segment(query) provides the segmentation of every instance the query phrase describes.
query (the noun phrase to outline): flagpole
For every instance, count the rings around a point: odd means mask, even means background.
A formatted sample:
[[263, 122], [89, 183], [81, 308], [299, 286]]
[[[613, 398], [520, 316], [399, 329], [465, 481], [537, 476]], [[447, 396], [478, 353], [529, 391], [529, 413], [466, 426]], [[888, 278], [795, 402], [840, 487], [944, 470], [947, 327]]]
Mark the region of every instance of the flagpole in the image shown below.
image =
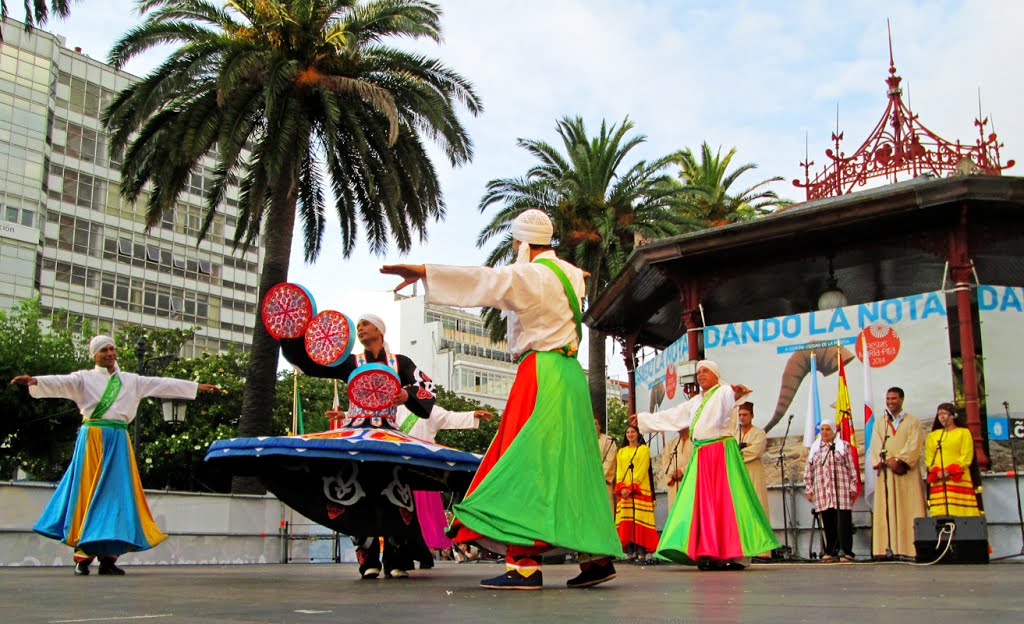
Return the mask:
[[298, 408], [297, 410], [298, 392], [297, 378], [298, 370], [293, 368], [293, 389], [291, 434], [295, 435], [298, 429], [297, 424]]

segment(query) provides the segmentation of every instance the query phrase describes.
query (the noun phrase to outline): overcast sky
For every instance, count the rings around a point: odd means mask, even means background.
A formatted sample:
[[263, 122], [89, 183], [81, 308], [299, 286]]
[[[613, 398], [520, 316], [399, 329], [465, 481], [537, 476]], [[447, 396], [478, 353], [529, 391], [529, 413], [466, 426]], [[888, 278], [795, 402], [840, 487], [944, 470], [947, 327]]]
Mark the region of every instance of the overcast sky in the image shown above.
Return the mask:
[[[603, 119], [615, 124], [628, 115], [648, 141], [635, 152], [635, 158], [652, 158], [706, 141], [715, 147], [739, 148], [734, 162], [759, 164], [740, 184], [780, 175], [787, 180], [773, 187], [780, 195], [798, 201], [803, 195], [790, 181], [801, 177], [806, 135], [812, 160], [821, 166], [835, 126], [837, 105], [847, 153], [852, 153], [879, 119], [886, 106], [885, 83], [889, 62], [886, 19], [891, 19], [894, 60], [912, 107], [926, 126], [948, 139], [974, 143], [980, 87], [982, 110], [994, 120], [1007, 158], [1024, 159], [1024, 120], [1019, 112], [1024, 93], [1018, 65], [1024, 56], [1024, 3], [1015, 0], [933, 1], [886, 0], [850, 2], [816, 1], [646, 0], [442, 0], [444, 43], [420, 47], [471, 81], [484, 101], [484, 113], [476, 118], [462, 115], [476, 147], [471, 164], [453, 171], [438, 159], [449, 216], [429, 229], [429, 239], [404, 258], [394, 252], [383, 258], [369, 257], [364, 248], [346, 261], [337, 251], [338, 236], [328, 231], [322, 256], [314, 266], [303, 265], [301, 240], [295, 242], [290, 278], [312, 290], [321, 308], [335, 307], [348, 291], [390, 289], [396, 281], [377, 274], [380, 264], [403, 261], [478, 264], [486, 254], [472, 242], [488, 217], [476, 209], [488, 180], [522, 175], [533, 162], [515, 144], [517, 137], [555, 141], [555, 120], [579, 114], [594, 134]], [[46, 26], [94, 58], [103, 59], [118, 36], [140, 21], [132, 0], [83, 0], [72, 7], [72, 18]], [[142, 75], [162, 61], [160, 50], [132, 62], [127, 71]], [[618, 351], [609, 355], [613, 369], [622, 369]], [[10, 6], [12, 17], [20, 18], [18, 3]]]

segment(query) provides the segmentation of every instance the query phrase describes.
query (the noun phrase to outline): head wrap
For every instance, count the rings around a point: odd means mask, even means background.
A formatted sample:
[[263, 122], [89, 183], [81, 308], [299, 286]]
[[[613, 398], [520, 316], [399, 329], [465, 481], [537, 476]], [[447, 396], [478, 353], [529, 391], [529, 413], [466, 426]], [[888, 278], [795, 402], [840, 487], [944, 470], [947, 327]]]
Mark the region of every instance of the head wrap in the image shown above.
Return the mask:
[[386, 333], [386, 326], [383, 320], [379, 316], [371, 314], [362, 314], [358, 319], [357, 324], [360, 322], [365, 321], [373, 325], [378, 328], [382, 335]]
[[540, 210], [532, 208], [519, 214], [513, 222], [511, 228], [511, 232], [514, 239], [532, 245], [550, 246], [554, 228], [549, 217]]
[[827, 426], [834, 432], [836, 431], [836, 424], [830, 421], [823, 420], [820, 424], [819, 428]]
[[[382, 336], [386, 333], [386, 326], [382, 318], [373, 314], [363, 314], [358, 319], [357, 323], [365, 321], [373, 325], [381, 332]], [[383, 347], [386, 352], [391, 353], [390, 347], [387, 341], [383, 341]]]
[[721, 373], [720, 368], [717, 363], [710, 360], [702, 360], [697, 363], [696, 371], [698, 371], [702, 368], [705, 368], [714, 373], [716, 377], [721, 378]]
[[89, 351], [90, 357], [93, 357], [106, 346], [115, 346], [114, 340], [110, 337], [105, 335], [97, 335], [90, 340], [89, 345]]

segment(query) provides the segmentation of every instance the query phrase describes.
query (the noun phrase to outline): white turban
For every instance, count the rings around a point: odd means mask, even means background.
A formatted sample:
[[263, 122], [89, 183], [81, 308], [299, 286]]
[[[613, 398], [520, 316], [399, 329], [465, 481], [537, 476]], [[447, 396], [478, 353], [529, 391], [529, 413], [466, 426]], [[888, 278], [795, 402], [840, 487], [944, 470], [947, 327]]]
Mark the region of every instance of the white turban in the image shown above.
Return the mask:
[[706, 368], [711, 372], [715, 374], [716, 377], [721, 378], [721, 374], [720, 367], [714, 362], [710, 360], [702, 360], [698, 362], [696, 369], [698, 371], [702, 368]]
[[514, 239], [532, 245], [550, 246], [554, 228], [549, 217], [540, 210], [531, 208], [519, 214], [513, 222], [511, 228], [511, 232]]
[[382, 334], [386, 334], [386, 327], [384, 322], [379, 316], [371, 314], [363, 314], [358, 319], [357, 323], [365, 321], [377, 327]]
[[104, 335], [97, 335], [90, 340], [89, 345], [89, 351], [90, 357], [94, 356], [106, 346], [115, 346], [115, 343], [111, 337]]
[[820, 424], [819, 429], [827, 426], [828, 427], [834, 432], [835, 432], [837, 428], [835, 423], [827, 420], [823, 420]]

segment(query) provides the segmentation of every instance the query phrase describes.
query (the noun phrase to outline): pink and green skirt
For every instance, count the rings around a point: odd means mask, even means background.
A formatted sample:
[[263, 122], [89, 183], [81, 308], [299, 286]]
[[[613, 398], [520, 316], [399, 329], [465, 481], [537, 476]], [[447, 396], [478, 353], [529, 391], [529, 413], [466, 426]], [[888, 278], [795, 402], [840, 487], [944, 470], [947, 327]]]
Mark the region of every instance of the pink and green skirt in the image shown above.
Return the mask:
[[658, 555], [673, 561], [695, 566], [699, 557], [722, 560], [756, 556], [779, 546], [747, 473], [738, 445], [733, 437], [695, 442], [696, 455], [685, 474], [675, 502], [669, 513], [658, 547]]
[[455, 519], [448, 533], [456, 542], [473, 543], [493, 552], [504, 554], [509, 545], [619, 557], [622, 551], [616, 531], [604, 476], [585, 375], [578, 361], [557, 352], [534, 352], [522, 359], [495, 438], [488, 449], [462, 503], [454, 507]]

